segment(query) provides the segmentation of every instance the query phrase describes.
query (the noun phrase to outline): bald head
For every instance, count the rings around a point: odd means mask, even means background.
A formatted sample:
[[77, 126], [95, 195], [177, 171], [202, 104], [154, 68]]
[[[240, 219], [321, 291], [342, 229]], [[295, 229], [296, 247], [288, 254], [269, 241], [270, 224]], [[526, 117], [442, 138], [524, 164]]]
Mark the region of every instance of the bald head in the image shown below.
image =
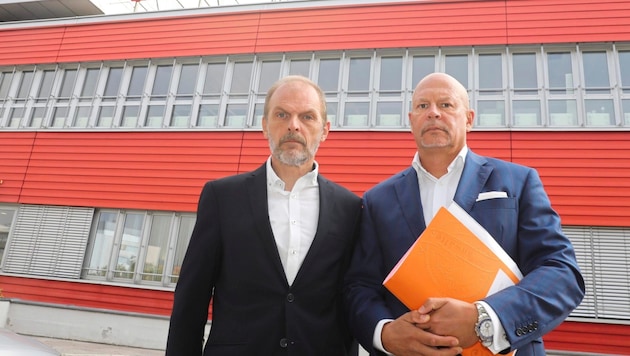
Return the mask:
[[413, 96], [415, 99], [416, 94], [424, 90], [432, 90], [432, 89], [448, 87], [452, 89], [457, 97], [467, 110], [469, 107], [469, 99], [467, 89], [455, 78], [445, 73], [435, 72], [424, 77], [415, 87]]

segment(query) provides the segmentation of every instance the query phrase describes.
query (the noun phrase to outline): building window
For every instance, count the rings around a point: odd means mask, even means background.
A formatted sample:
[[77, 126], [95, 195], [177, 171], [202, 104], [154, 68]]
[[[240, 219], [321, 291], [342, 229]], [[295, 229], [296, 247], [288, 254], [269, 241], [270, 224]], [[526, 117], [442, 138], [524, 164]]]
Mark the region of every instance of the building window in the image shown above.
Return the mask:
[[104, 209], [99, 211], [95, 214], [94, 223], [86, 255], [86, 260], [83, 272], [83, 277], [89, 279], [99, 279], [123, 283], [171, 286], [176, 283], [195, 220], [195, 214], [189, 214], [143, 211], [108, 210]]
[[553, 52], [547, 53], [547, 73], [549, 92], [549, 101], [548, 108], [549, 125], [557, 127], [570, 127], [579, 125], [578, 118], [576, 94], [577, 92], [576, 77], [573, 70], [573, 56], [571, 52], [568, 51], [564, 52]]
[[100, 128], [129, 130], [138, 129], [222, 129], [237, 130], [260, 129], [266, 92], [274, 81], [288, 73], [311, 77], [325, 92], [329, 120], [335, 128], [354, 130], [398, 130], [408, 127], [406, 117], [411, 104], [413, 89], [421, 78], [434, 71], [442, 71], [452, 75], [468, 89], [471, 108], [477, 112], [474, 129], [509, 130], [630, 129], [630, 49], [627, 44], [591, 44], [585, 45], [564, 45], [451, 48], [430, 48], [301, 53], [286, 53], [244, 56], [224, 56], [76, 64], [66, 64], [65, 68], [46, 66], [0, 68], [0, 129], [27, 130], [53, 128], [58, 130]]
[[542, 91], [541, 83], [540, 79], [541, 75], [539, 62], [537, 54], [532, 52], [512, 53], [511, 70], [512, 86], [512, 105], [511, 118], [513, 127], [540, 127], [542, 123], [541, 97]]
[[46, 126], [54, 128], [62, 128], [70, 125], [69, 118], [71, 106], [74, 104], [75, 92], [75, 85], [77, 81], [77, 68], [68, 68], [60, 71], [61, 82], [57, 91], [52, 100], [53, 110], [53, 114], [48, 125], [44, 124]]
[[630, 228], [592, 227], [574, 226], [576, 227], [562, 227], [574, 246], [577, 260], [586, 284], [586, 294], [582, 303], [571, 315], [577, 317], [585, 317], [598, 319], [621, 320], [630, 320], [628, 313], [630, 309], [630, 271], [628, 257], [630, 253]]
[[121, 115], [120, 127], [125, 128], [134, 128], [139, 126], [140, 109], [144, 103], [143, 100], [146, 92], [145, 87], [147, 79], [148, 65], [144, 63], [132, 65], [130, 69], [131, 71], [129, 82], [124, 98], [124, 102]]
[[94, 209], [81, 207], [34, 205], [20, 205], [11, 227], [2, 263], [2, 271], [7, 273], [75, 279], [79, 278], [89, 234]]
[[322, 58], [317, 61], [316, 79], [317, 78], [316, 82], [320, 87], [324, 93], [326, 98], [327, 112], [328, 121], [331, 122], [331, 126], [336, 126], [339, 106], [339, 95], [340, 91], [339, 87], [340, 77], [340, 68], [341, 62], [340, 58]]
[[470, 89], [469, 80], [469, 59], [467, 54], [447, 54], [444, 58], [444, 71], [459, 81], [465, 87]]
[[0, 207], [0, 263], [2, 263], [4, 259], [4, 254], [10, 232], [13, 225], [16, 209], [7, 207]]
[[608, 63], [608, 54], [604, 51], [590, 51], [583, 52], [581, 57], [583, 62], [582, 69], [583, 67], [585, 97], [584, 101], [585, 109], [586, 126], [593, 127], [600, 127], [613, 126], [616, 124], [610, 77]]
[[182, 64], [179, 68], [177, 83], [177, 87], [174, 100], [175, 100], [170, 120], [170, 126], [173, 127], [185, 128], [191, 126], [193, 100], [197, 97], [197, 81], [199, 69], [199, 63], [195, 63], [193, 64]]
[[253, 71], [253, 62], [239, 60], [233, 64], [233, 69], [229, 87], [228, 101], [224, 113], [223, 127], [232, 128], [244, 128], [247, 123], [247, 116], [249, 107], [252, 75]]
[[170, 272], [166, 277], [168, 278], [167, 283], [177, 283], [178, 278], [187, 248], [191, 237], [195, 222], [195, 215], [185, 214], [187, 215], [180, 215], [180, 218], [175, 220], [177, 234], [176, 239], [175, 254], [170, 268]]
[[404, 125], [403, 118], [404, 106], [403, 108], [405, 83], [403, 76], [403, 56], [381, 56], [378, 64], [380, 68], [378, 72], [377, 83], [376, 104], [375, 127], [400, 127]]
[[123, 73], [123, 67], [110, 67], [103, 72], [105, 85], [103, 89], [102, 94], [97, 96], [97, 100], [95, 102], [94, 109], [96, 110], [95, 115], [94, 124], [89, 126], [104, 128], [110, 128], [113, 123], [114, 112], [117, 105], [118, 96], [120, 91]]
[[409, 85], [410, 92], [412, 91], [420, 80], [427, 75], [436, 71], [436, 64], [435, 55], [414, 55], [411, 60], [412, 72], [412, 79]]
[[477, 66], [478, 89], [475, 93], [477, 101], [477, 125], [483, 127], [502, 127], [506, 126], [506, 102], [504, 74], [503, 65], [504, 61], [501, 53], [484, 53], [477, 56]]
[[[626, 127], [630, 127], [630, 50], [619, 51], [619, 57], [618, 61], [619, 65], [619, 80], [621, 88], [622, 108], [622, 124]], [[1, 101], [1, 94], [0, 99]]]
[[290, 64], [289, 74], [292, 75], [300, 75], [305, 77], [309, 77], [310, 69], [310, 59], [294, 59], [290, 60]]
[[196, 127], [205, 128], [214, 128], [218, 127], [225, 82], [226, 72], [226, 62], [211, 62], [202, 66], [202, 71], [205, 70], [201, 100], [198, 111], [196, 121]]
[[370, 99], [372, 79], [372, 57], [362, 56], [357, 56], [349, 58], [347, 70], [347, 77], [344, 81], [346, 88], [341, 98], [344, 103], [343, 118], [342, 127], [370, 127]]

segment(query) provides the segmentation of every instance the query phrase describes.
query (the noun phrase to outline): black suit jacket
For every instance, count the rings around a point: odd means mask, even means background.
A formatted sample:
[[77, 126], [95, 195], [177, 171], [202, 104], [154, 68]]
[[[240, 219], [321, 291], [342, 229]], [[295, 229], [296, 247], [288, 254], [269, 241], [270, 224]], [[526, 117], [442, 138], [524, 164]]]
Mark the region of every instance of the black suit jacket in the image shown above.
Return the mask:
[[[181, 270], [175, 293], [166, 351], [168, 356], [193, 356], [204, 355], [345, 355], [349, 351], [351, 338], [347, 328], [341, 301], [342, 280], [349, 261], [360, 218], [361, 204], [360, 198], [346, 189], [322, 177], [318, 177], [320, 196], [320, 214], [315, 237], [292, 286], [288, 284], [275, 243], [268, 215], [266, 180], [266, 165], [254, 171], [209, 182], [204, 186], [199, 200], [196, 223]], [[211, 331], [204, 348], [202, 340], [211, 298], [213, 302]]]

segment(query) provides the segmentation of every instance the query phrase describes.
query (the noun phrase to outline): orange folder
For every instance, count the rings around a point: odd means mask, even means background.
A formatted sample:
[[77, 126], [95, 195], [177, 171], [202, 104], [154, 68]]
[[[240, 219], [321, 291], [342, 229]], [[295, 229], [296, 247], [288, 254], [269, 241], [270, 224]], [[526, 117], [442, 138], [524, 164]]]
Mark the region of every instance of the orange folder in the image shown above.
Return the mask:
[[[383, 281], [383, 285], [411, 310], [418, 309], [429, 297], [449, 297], [469, 302], [474, 302], [502, 289], [515, 284], [521, 279], [522, 275], [515, 263], [485, 229], [454, 202], [448, 209], [442, 207], [424, 231]], [[492, 355], [490, 351], [478, 342], [470, 348], [464, 349], [463, 356]]]

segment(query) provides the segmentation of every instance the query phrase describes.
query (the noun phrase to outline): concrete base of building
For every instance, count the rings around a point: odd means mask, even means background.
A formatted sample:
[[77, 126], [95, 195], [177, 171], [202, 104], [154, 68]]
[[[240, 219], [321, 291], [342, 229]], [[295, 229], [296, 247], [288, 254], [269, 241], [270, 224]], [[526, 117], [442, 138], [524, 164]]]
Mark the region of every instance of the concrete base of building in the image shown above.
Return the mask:
[[4, 323], [5, 327], [17, 333], [39, 337], [69, 340], [161, 350], [165, 348], [168, 331], [169, 317], [143, 314], [117, 312], [109, 310], [104, 310], [31, 302], [13, 299], [9, 300], [5, 299], [0, 302], [0, 325]]

